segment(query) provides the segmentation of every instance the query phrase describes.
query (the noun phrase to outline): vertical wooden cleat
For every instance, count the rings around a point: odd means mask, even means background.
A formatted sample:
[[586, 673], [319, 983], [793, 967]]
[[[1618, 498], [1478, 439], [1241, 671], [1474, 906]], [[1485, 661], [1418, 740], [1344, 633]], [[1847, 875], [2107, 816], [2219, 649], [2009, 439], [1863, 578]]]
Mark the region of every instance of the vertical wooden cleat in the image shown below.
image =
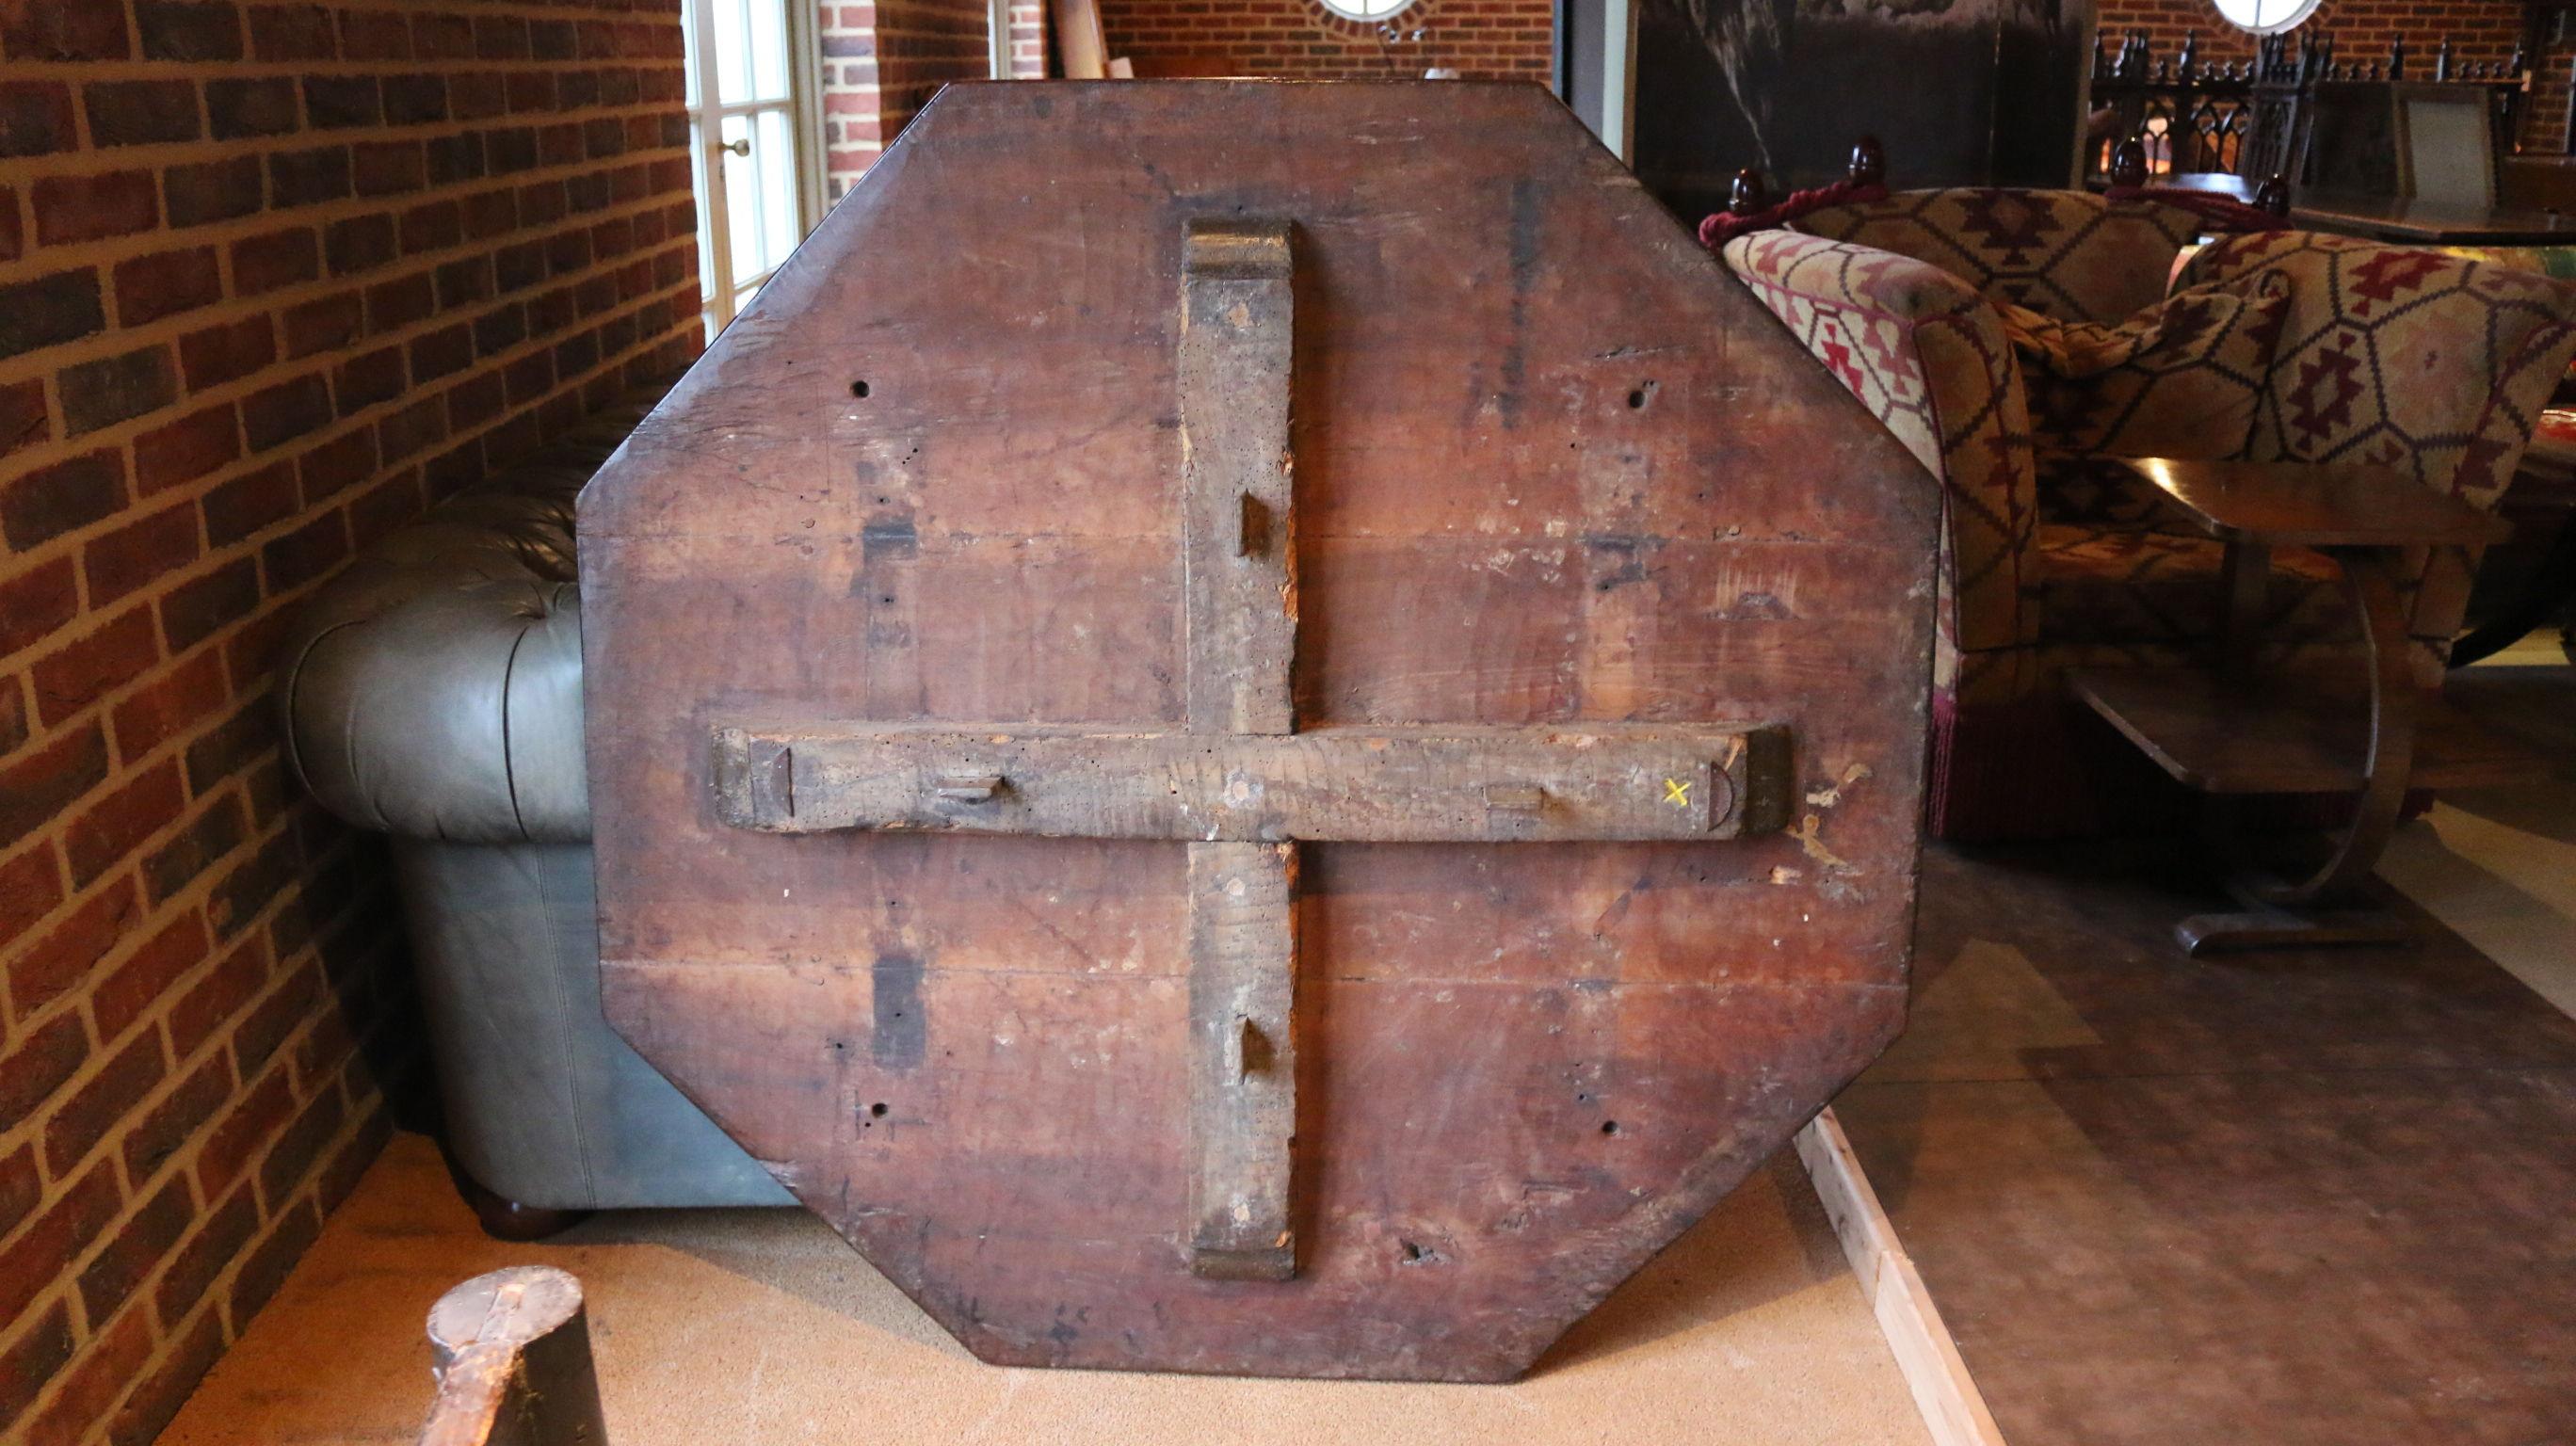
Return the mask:
[[[1289, 414], [1293, 321], [1293, 255], [1286, 221], [1225, 219], [1191, 220], [1185, 229], [1178, 385], [1183, 434], [1188, 718], [1192, 733], [1283, 734], [1294, 731], [1292, 674], [1296, 635]], [[1281, 1280], [1295, 1274], [1291, 1153], [1296, 1114], [1293, 1025], [1295, 844], [1209, 843], [1189, 845], [1192, 1050], [1189, 1250], [1194, 1273], [1207, 1278]]]
[[1295, 1275], [1295, 1242], [1290, 1218], [1296, 1097], [1294, 884], [1295, 844], [1209, 843], [1189, 845], [1191, 1084], [1190, 1256], [1194, 1274], [1213, 1279], [1284, 1280]]

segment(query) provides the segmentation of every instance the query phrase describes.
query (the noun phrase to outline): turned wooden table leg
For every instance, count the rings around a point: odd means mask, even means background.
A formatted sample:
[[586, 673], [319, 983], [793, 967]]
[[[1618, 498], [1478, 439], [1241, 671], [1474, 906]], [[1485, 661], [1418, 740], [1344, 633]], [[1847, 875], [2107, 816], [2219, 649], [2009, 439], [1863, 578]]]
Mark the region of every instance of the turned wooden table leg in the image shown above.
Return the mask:
[[[2406, 629], [2395, 577], [2398, 554], [2384, 549], [2337, 550], [2345, 596], [2361, 626], [2369, 671], [2369, 725], [2363, 779], [2352, 814], [2324, 862], [2304, 874], [2286, 877], [2256, 862], [2222, 799], [2212, 799], [2205, 815], [2211, 842], [2231, 863], [2230, 889], [2253, 911], [2193, 916], [2177, 926], [2177, 939], [2193, 954], [2232, 948], [2285, 947], [2310, 944], [2396, 942], [2406, 937], [2402, 923], [2387, 911], [2368, 905], [2367, 884], [2400, 816], [2411, 770], [2420, 695], [2408, 661]], [[2227, 582], [2231, 607], [2243, 596], [2233, 548]], [[2242, 668], [2241, 642], [2224, 644], [2229, 664]]]
[[439, 1392], [418, 1440], [420, 1446], [607, 1446], [581, 1288], [575, 1276], [548, 1266], [522, 1266], [494, 1271], [454, 1287], [435, 1305], [427, 1323]]

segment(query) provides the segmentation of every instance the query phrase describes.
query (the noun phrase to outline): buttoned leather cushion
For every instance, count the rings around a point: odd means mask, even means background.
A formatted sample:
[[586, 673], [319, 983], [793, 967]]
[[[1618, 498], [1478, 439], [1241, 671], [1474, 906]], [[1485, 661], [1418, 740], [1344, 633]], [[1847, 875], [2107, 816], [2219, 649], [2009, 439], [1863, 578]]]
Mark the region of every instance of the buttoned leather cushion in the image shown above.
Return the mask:
[[580, 489], [648, 409], [635, 403], [611, 407], [528, 460], [460, 493], [369, 549], [302, 610], [285, 645], [281, 692], [289, 764], [313, 798], [354, 825], [407, 837], [460, 843], [581, 842], [590, 837], [582, 731], [580, 624], [573, 509]]

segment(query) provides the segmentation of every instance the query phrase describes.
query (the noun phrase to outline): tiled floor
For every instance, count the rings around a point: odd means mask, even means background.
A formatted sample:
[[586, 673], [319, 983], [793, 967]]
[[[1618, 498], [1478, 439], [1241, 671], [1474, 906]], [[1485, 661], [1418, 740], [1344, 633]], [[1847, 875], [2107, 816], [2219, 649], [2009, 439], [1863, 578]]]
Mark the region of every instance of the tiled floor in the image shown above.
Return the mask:
[[2169, 941], [2175, 918], [2218, 903], [2158, 852], [1933, 853], [1927, 860], [1913, 1022], [1897, 1046], [1836, 1104], [1837, 1113], [2012, 1446], [2160, 1446], [2220, 1442], [2531, 1446], [2576, 1437], [2576, 1024], [2550, 1002], [2576, 1003], [2576, 675], [2554, 669], [2485, 671], [2464, 690], [2572, 763], [2549, 786], [2454, 799], [2407, 829], [2385, 872], [2415, 900], [2418, 946], [2186, 960]]

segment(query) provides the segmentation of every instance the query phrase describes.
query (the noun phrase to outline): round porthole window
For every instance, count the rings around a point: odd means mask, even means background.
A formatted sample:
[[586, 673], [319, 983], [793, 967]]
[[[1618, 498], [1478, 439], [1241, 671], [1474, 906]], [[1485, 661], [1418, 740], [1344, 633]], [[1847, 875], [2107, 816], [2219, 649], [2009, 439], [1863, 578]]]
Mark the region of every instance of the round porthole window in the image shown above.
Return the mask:
[[1324, 9], [1335, 16], [1359, 22], [1381, 22], [1389, 20], [1412, 7], [1418, 0], [1318, 0]]
[[2320, 0], [2211, 0], [2222, 17], [2242, 30], [2258, 34], [2275, 34], [2292, 29], [2306, 21], [2319, 8]]

